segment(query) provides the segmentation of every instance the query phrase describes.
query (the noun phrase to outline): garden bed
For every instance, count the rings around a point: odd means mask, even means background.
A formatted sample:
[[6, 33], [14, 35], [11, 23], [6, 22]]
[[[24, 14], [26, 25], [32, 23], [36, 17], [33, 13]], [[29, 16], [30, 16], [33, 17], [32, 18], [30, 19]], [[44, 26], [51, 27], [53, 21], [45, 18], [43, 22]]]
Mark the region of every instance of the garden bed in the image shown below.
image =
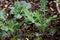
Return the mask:
[[60, 40], [60, 11], [59, 13], [60, 9], [59, 11], [59, 5], [58, 8], [56, 4], [59, 4], [54, 0], [23, 0], [25, 1], [21, 0], [0, 0], [0, 40]]

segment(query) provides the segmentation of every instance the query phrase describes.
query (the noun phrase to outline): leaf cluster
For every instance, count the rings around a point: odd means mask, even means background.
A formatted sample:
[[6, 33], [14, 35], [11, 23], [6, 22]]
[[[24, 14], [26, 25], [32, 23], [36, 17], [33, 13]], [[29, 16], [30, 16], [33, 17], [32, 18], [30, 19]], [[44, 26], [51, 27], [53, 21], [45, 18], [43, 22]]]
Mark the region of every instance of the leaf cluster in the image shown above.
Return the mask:
[[[24, 1], [18, 2], [18, 1], [14, 3], [14, 7], [11, 9], [10, 14], [11, 15], [15, 15], [12, 17], [13, 18], [8, 20], [5, 12], [1, 10], [0, 11], [0, 30], [4, 31], [1, 33], [6, 32], [4, 33], [8, 32], [6, 33], [11, 33], [15, 32], [18, 28], [19, 27], [23, 24], [25, 23], [30, 24], [34, 23], [35, 26], [41, 30], [41, 32], [45, 32], [50, 24], [52, 20], [55, 20], [57, 16], [58, 15], [55, 15], [49, 18], [44, 18], [42, 14], [39, 12], [38, 11], [34, 12], [29, 11], [28, 9], [31, 8], [31, 4]], [[46, 6], [46, 2], [43, 2], [46, 0], [42, 1], [42, 0], [40, 1], [44, 3], [40, 4], [45, 6], [41, 9], [45, 11]], [[24, 17], [24, 19], [21, 23], [21, 21], [19, 22], [16, 20], [21, 18]], [[51, 30], [52, 30], [52, 29], [51, 28]]]

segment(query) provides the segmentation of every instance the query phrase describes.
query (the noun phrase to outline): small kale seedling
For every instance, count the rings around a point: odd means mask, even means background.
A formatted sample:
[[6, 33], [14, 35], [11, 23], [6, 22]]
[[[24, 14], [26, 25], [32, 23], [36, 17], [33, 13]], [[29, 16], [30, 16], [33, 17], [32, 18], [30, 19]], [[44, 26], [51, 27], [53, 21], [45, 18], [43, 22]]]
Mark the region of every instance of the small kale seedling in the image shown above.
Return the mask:
[[6, 32], [10, 31], [13, 32], [15, 25], [16, 27], [19, 23], [18, 22], [14, 22], [13, 18], [12, 20], [8, 20], [6, 17], [6, 15], [4, 11], [2, 10], [0, 10], [0, 29], [6, 31]]
[[10, 13], [14, 15], [14, 17], [19, 19], [19, 18], [23, 17], [19, 14], [26, 8], [27, 9], [31, 8], [31, 4], [24, 1], [18, 2], [17, 0], [14, 4], [14, 9], [12, 9]]
[[48, 0], [40, 0], [40, 5], [41, 3], [40, 7], [41, 11], [44, 11], [42, 12], [47, 11], [47, 6]]
[[[50, 17], [50, 18], [45, 18], [43, 16], [45, 14], [46, 6], [47, 5], [47, 0], [46, 0], [46, 2], [44, 2], [45, 0], [43, 1], [41, 0], [42, 3], [41, 5], [43, 4], [43, 5], [45, 5], [44, 7], [42, 7], [42, 9], [44, 13], [43, 15], [42, 14], [36, 11], [36, 12], [32, 12], [27, 9], [30, 8], [31, 6], [27, 8], [25, 5], [26, 5], [26, 2], [23, 3], [19, 3], [19, 2], [15, 3], [15, 10], [13, 10], [11, 11], [12, 14], [15, 14], [15, 15], [18, 14], [18, 15], [24, 16], [25, 19], [23, 20], [24, 21], [24, 23], [27, 23], [28, 24], [28, 23], [34, 23], [42, 32], [45, 32], [48, 27], [49, 26], [52, 20], [52, 19], [55, 19], [57, 17], [57, 15], [55, 15], [53, 17]], [[27, 5], [29, 6], [30, 4], [28, 5], [28, 2]], [[21, 12], [23, 12], [22, 15]], [[24, 4], [22, 5], [22, 4]], [[17, 7], [17, 6], [19, 6]], [[17, 10], [15, 11], [15, 10]], [[18, 4], [19, 4], [19, 5]]]
[[43, 18], [43, 15], [41, 13], [37, 12], [31, 12], [25, 9], [24, 14], [25, 20], [28, 24], [30, 22], [35, 24], [42, 32], [45, 32], [48, 27], [53, 19], [56, 19], [57, 15], [55, 15], [49, 18]]

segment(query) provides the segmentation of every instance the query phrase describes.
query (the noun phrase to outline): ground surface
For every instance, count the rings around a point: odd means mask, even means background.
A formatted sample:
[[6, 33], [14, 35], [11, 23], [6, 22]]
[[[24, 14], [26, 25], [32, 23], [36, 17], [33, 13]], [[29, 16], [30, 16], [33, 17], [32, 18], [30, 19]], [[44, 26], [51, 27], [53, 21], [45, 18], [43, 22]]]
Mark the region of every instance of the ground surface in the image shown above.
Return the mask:
[[[42, 36], [43, 40], [60, 40], [60, 15], [57, 10], [56, 7], [56, 3], [53, 2], [53, 0], [47, 0], [49, 1], [47, 7], [49, 8], [47, 12], [48, 13], [46, 17], [49, 17], [55, 15], [55, 14], [59, 16], [57, 17], [56, 21], [52, 22], [50, 26], [48, 27], [52, 28], [55, 27], [53, 28], [57, 28], [57, 32], [52, 36], [48, 35], [50, 36], [43, 35], [45, 36]], [[33, 26], [32, 28], [32, 24], [30, 25], [26, 25], [28, 24], [24, 25], [21, 27], [21, 30], [24, 32], [21, 34], [24, 34], [21, 38], [20, 40], [26, 40], [27, 39], [28, 40], [28, 38], [25, 38], [24, 35], [26, 35], [28, 32], [29, 36], [31, 32], [31, 35], [33, 35], [31, 40], [34, 40], [35, 38], [34, 34], [32, 33], [37, 32], [39, 32], [39, 29], [38, 29]], [[5, 10], [8, 14], [9, 12], [9, 11], [8, 7], [13, 6], [15, 0], [7, 0], [3, 1], [5, 0], [0, 0], [0, 9], [4, 9], [6, 5], [8, 6]], [[29, 10], [34, 11], [35, 11], [39, 9], [40, 7], [39, 8], [40, 3], [39, 0], [24, 0], [31, 3], [32, 4], [32, 8]], [[26, 27], [24, 26], [29, 26], [29, 29], [28, 27], [26, 31], [25, 29]], [[11, 38], [6, 38], [5, 40], [9, 40]], [[18, 0], [20, 1], [22, 0]], [[1, 39], [3, 40], [5, 39]], [[23, 18], [22, 17], [22, 19], [23, 19]]]

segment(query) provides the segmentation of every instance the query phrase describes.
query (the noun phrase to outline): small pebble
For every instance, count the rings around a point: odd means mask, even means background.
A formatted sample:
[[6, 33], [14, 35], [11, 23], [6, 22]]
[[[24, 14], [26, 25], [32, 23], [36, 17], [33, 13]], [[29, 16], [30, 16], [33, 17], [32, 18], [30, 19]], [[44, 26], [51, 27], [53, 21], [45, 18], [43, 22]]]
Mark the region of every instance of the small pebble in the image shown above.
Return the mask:
[[9, 7], [7, 6], [9, 5], [5, 5], [5, 8]]

